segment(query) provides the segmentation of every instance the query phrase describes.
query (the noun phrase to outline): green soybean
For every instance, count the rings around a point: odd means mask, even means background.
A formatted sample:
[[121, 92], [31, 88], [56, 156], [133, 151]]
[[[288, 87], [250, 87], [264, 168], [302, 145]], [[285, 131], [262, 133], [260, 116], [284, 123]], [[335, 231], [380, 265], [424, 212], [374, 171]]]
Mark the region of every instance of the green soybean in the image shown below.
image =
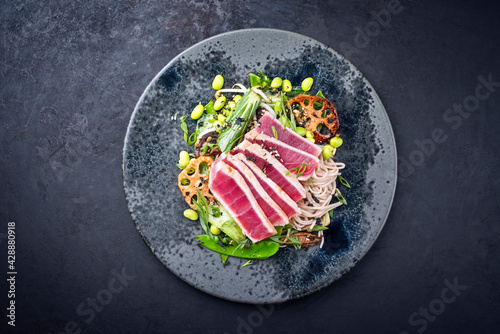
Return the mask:
[[214, 235], [218, 235], [222, 232], [221, 231], [217, 226], [213, 225], [211, 225], [210, 230], [210, 232]]
[[327, 160], [331, 158], [333, 153], [334, 148], [333, 147], [329, 145], [325, 145], [322, 150], [322, 154], [324, 159]]
[[194, 120], [196, 120], [200, 118], [203, 114], [205, 108], [204, 107], [201, 103], [194, 108], [191, 114], [191, 118]]
[[306, 134], [306, 130], [302, 127], [296, 127], [296, 133], [300, 135], [301, 136], [305, 136]]
[[222, 88], [224, 84], [224, 79], [222, 75], [217, 75], [214, 79], [212, 83], [212, 86], [214, 90], [218, 90], [222, 89]]
[[235, 95], [233, 98], [233, 100], [235, 103], [239, 102], [242, 97], [241, 95]]
[[225, 96], [220, 96], [216, 101], [214, 104], [214, 109], [217, 111], [223, 108], [227, 100]]
[[311, 88], [313, 84], [313, 78], [309, 77], [305, 79], [304, 79], [301, 85], [302, 90], [307, 91], [309, 91]]
[[282, 86], [283, 81], [280, 77], [276, 77], [272, 80], [271, 85], [271, 87], [276, 89]]
[[196, 240], [202, 245], [207, 248], [218, 253], [236, 257], [252, 259], [266, 259], [273, 255], [277, 252], [279, 248], [279, 244], [275, 242], [266, 240], [251, 244], [249, 248], [245, 248], [238, 244], [233, 241], [233, 244], [221, 246], [222, 245], [218, 244], [207, 235], [196, 236]]
[[185, 210], [183, 214], [184, 214], [185, 217], [193, 221], [198, 219], [199, 218], [198, 213], [194, 210], [190, 209], [186, 209], [188, 210]]
[[314, 138], [314, 133], [311, 131], [306, 131], [306, 138]]
[[290, 81], [288, 80], [283, 80], [282, 85], [282, 90], [286, 92], [290, 92], [292, 89], [292, 85]]
[[188, 165], [190, 161], [190, 157], [188, 152], [186, 151], [181, 151], [179, 157], [179, 164], [184, 168]]
[[335, 148], [336, 148], [340, 147], [343, 143], [342, 137], [341, 139], [339, 136], [337, 136], [333, 137], [330, 141], [330, 145]]

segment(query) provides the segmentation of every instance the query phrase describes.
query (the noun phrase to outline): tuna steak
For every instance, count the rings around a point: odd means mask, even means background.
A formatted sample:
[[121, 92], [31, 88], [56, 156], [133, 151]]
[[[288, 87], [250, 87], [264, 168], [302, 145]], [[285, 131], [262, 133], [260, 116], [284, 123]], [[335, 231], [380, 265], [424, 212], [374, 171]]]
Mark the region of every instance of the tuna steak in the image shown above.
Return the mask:
[[271, 137], [274, 136], [272, 128], [274, 126], [279, 140], [284, 142], [291, 146], [308, 153], [316, 157], [318, 157], [321, 152], [321, 148], [313, 143], [310, 142], [293, 131], [288, 128], [283, 129], [282, 125], [274, 116], [269, 113], [265, 113], [259, 120], [255, 129], [258, 133], [263, 133]]
[[240, 159], [245, 157], [243, 155], [239, 156], [228, 155], [223, 161], [228, 165], [238, 171], [243, 177], [256, 200], [262, 209], [268, 220], [274, 225], [282, 226], [288, 224], [288, 217], [278, 205], [264, 189], [250, 168], [243, 163]]
[[245, 235], [254, 242], [258, 242], [277, 233], [271, 222], [266, 217], [263, 211], [252, 194], [244, 179], [238, 171], [219, 160], [212, 166], [209, 179], [209, 187], [215, 197], [224, 207], [240, 227]]
[[282, 141], [278, 134], [278, 140], [263, 133], [259, 133], [255, 128], [245, 135], [245, 139], [250, 141], [259, 145], [271, 153], [277, 159], [293, 174], [300, 174], [298, 177], [299, 180], [308, 180], [313, 173], [319, 161], [317, 157], [296, 148]]
[[305, 190], [301, 183], [293, 175], [289, 174], [287, 169], [269, 152], [265, 150], [256, 144], [253, 144], [247, 140], [245, 140], [237, 146], [234, 152], [242, 152], [247, 158], [251, 160], [272, 180], [294, 201], [296, 202], [305, 198]]
[[241, 153], [239, 153], [235, 156], [239, 159], [252, 171], [258, 180], [262, 187], [273, 199], [285, 213], [289, 219], [290, 218], [300, 213], [300, 210], [296, 202], [295, 202], [273, 181], [254, 163], [250, 160], [247, 160], [245, 156]]

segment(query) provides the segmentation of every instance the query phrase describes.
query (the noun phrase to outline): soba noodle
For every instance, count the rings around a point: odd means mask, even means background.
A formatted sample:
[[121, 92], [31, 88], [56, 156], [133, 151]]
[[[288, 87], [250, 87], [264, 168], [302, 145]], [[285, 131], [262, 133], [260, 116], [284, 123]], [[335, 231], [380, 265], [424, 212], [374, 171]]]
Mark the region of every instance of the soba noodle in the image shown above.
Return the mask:
[[[333, 196], [336, 190], [336, 180], [340, 170], [346, 167], [344, 163], [337, 163], [330, 159], [326, 160], [320, 155], [320, 160], [316, 168], [311, 177], [307, 182], [302, 182], [306, 192], [306, 201], [300, 201], [298, 204], [302, 212], [289, 220], [294, 229], [301, 230], [311, 230], [318, 222], [317, 218], [321, 219], [322, 224], [329, 223], [329, 217], [326, 217], [328, 212], [333, 209], [343, 204], [340, 201], [330, 204]], [[322, 236], [322, 230], [319, 235]]]

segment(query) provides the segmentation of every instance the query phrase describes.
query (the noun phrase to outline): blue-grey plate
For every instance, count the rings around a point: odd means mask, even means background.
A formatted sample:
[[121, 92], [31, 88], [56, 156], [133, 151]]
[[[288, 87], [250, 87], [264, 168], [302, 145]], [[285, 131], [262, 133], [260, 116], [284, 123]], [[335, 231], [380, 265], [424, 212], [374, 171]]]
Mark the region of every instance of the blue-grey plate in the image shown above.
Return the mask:
[[[332, 49], [310, 38], [291, 32], [268, 29], [248, 29], [221, 34], [194, 45], [173, 59], [151, 82], [141, 97], [133, 113], [125, 139], [123, 158], [124, 187], [130, 211], [140, 233], [157, 258], [178, 277], [195, 287], [212, 295], [234, 301], [250, 303], [275, 303], [301, 297], [329, 285], [351, 269], [368, 251], [382, 230], [390, 209], [396, 187], [396, 146], [389, 119], [377, 94], [360, 72], [348, 61]], [[340, 122], [339, 132], [345, 142], [337, 152], [334, 160], [346, 163], [343, 175], [350, 183], [351, 189], [340, 187], [348, 205], [336, 209], [322, 249], [315, 247], [300, 250], [284, 249], [268, 260], [256, 261], [251, 265], [241, 268], [246, 259], [231, 258], [224, 269], [218, 254], [201, 247], [195, 240], [195, 236], [203, 233], [199, 224], [183, 217], [183, 211], [188, 208], [177, 186], [178, 169], [176, 165], [180, 150], [193, 151], [184, 141], [179, 119], [190, 112], [200, 101], [205, 105], [213, 96], [212, 81], [215, 75], [223, 74], [227, 87], [239, 82], [249, 86], [248, 73], [262, 71], [271, 77], [278, 76], [290, 79], [293, 85], [299, 85], [305, 77], [314, 77], [313, 91], [321, 89], [337, 108]], [[187, 124], [194, 131], [194, 123]]]

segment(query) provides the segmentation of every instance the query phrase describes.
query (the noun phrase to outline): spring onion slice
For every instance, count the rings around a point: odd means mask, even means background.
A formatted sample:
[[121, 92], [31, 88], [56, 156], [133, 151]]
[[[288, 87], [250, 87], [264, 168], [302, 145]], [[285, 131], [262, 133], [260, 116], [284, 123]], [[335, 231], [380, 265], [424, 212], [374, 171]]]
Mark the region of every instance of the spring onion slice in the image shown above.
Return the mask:
[[248, 89], [237, 104], [234, 111], [230, 114], [226, 120], [226, 123], [221, 130], [220, 134], [218, 137], [218, 144], [222, 152], [227, 153], [239, 142], [251, 121], [255, 113], [261, 102], [261, 96], [256, 93], [253, 89]]

